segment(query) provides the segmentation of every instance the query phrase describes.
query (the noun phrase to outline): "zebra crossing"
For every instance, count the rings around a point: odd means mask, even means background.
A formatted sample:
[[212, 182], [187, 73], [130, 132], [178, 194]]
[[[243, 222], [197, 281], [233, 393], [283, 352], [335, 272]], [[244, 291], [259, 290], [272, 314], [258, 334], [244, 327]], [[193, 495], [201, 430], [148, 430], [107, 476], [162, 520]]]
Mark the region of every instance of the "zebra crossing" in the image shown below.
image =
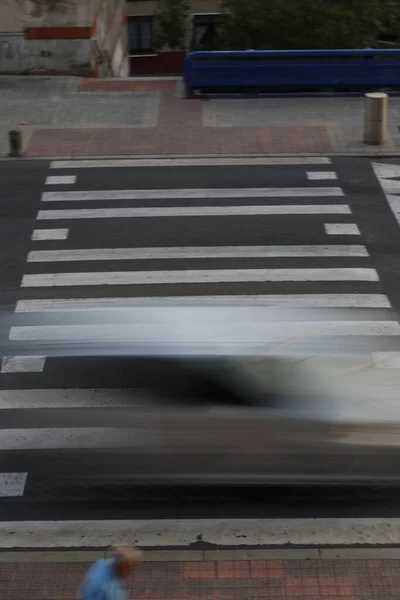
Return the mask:
[[[235, 302], [248, 306], [311, 308], [385, 309], [392, 308], [353, 209], [352, 198], [330, 158], [319, 157], [307, 159], [268, 159], [164, 160], [56, 161], [50, 164], [33, 228], [15, 311], [16, 316], [46, 315], [46, 326], [12, 325], [9, 334], [9, 341], [52, 340], [59, 315], [91, 315], [101, 328], [107, 308], [127, 309], [177, 302], [186, 305], [228, 306]], [[18, 459], [11, 453], [64, 449], [70, 445], [83, 451], [89, 442], [101, 444], [106, 438], [95, 428], [63, 425], [66, 413], [77, 408], [95, 408], [137, 406], [148, 400], [132, 383], [130, 367], [98, 359], [82, 360], [10, 355], [3, 358], [1, 369], [0, 411], [13, 426], [0, 425], [0, 485], [0, 497], [16, 497], [28, 493], [30, 476], [35, 477], [35, 457]], [[376, 352], [360, 361], [360, 369], [370, 365], [383, 371], [391, 386], [400, 384], [399, 323], [394, 319], [385, 321], [377, 320], [354, 321], [338, 328], [340, 334], [375, 340]], [[185, 177], [173, 176], [168, 187], [162, 187], [160, 169], [208, 168], [263, 168], [263, 184], [251, 185], [251, 177], [243, 178], [243, 185], [211, 185], [203, 173], [190, 188]], [[151, 186], [135, 186], [136, 172], [145, 167], [150, 171]], [[131, 187], [118, 188], [115, 184], [121, 171], [129, 172]], [[72, 325], [62, 334], [71, 340], [82, 325]], [[51, 426], [46, 426], [42, 411], [49, 411]], [[295, 172], [296, 186], [286, 175]]]
[[[250, 187], [188, 187], [112, 189], [87, 189], [79, 185], [82, 171], [99, 172], [106, 168], [135, 170], [142, 166], [142, 162], [128, 159], [105, 161], [53, 161], [46, 177], [21, 284], [21, 298], [15, 305], [15, 314], [50, 314], [105, 310], [109, 307], [130, 308], [145, 303], [154, 306], [161, 300], [218, 305], [234, 301], [269, 306], [367, 308], [390, 308], [390, 301], [379, 289], [380, 276], [372, 263], [358, 224], [353, 221], [353, 211], [330, 158], [317, 157], [308, 159], [254, 159], [253, 166], [265, 168], [267, 184], [269, 173], [280, 167], [279, 185]], [[225, 221], [236, 217], [236, 224], [245, 223], [247, 218], [270, 219], [284, 231], [288, 219], [295, 220], [295, 232], [311, 219], [310, 241], [317, 237], [321, 243], [243, 245], [238, 232], [237, 245], [215, 245], [219, 235], [208, 235], [209, 245], [187, 245], [176, 238], [176, 245], [159, 245], [139, 246], [131, 244], [129, 224], [136, 233], [144, 222], [151, 240], [153, 222], [157, 222], [159, 228], [168, 230], [173, 219], [188, 229], [197, 227], [196, 220], [217, 223], [223, 233]], [[3, 359], [1, 373], [7, 388], [7, 377], [13, 374], [44, 373], [53, 360], [35, 356], [8, 356]], [[156, 171], [158, 167], [221, 166], [229, 164], [239, 168], [250, 164], [249, 159], [194, 160], [147, 161], [147, 167]], [[49, 327], [11, 327], [10, 340], [45, 339]], [[99, 237], [99, 220], [116, 231], [112, 236], [104, 235], [116, 246], [90, 247], [88, 240]], [[385, 348], [371, 357], [377, 365], [398, 363], [397, 356]], [[299, 186], [285, 186], [285, 168], [293, 168], [294, 163], [299, 171]], [[397, 323], [375, 328], [393, 339], [397, 334]], [[371, 323], [357, 323], [356, 330], [368, 336], [371, 332]], [[255, 287], [259, 293], [242, 293], [246, 287]], [[193, 295], [191, 289], [201, 287], [200, 293]], [[279, 286], [291, 288], [279, 294]], [[100, 234], [106, 230], [100, 225]]]

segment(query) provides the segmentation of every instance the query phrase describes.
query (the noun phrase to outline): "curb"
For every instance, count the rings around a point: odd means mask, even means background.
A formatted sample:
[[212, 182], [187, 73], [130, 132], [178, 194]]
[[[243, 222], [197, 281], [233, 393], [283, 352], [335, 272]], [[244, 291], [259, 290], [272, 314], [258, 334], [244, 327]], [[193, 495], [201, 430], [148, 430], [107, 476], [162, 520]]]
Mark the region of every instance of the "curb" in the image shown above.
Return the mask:
[[[272, 549], [210, 550], [203, 551], [197, 550], [147, 550], [143, 547], [147, 562], [200, 562], [258, 560], [371, 560], [400, 559], [400, 547], [392, 548], [323, 548], [301, 549]], [[107, 554], [107, 550], [90, 550], [86, 551], [58, 549], [59, 550], [6, 551], [0, 552], [0, 564], [9, 563], [81, 563], [92, 562], [104, 558]]]
[[263, 158], [290, 158], [307, 157], [311, 158], [315, 157], [350, 158], [361, 158], [373, 160], [400, 158], [400, 151], [396, 152], [377, 153], [373, 154], [357, 152], [303, 153], [285, 153], [253, 154], [237, 154], [233, 155], [219, 154], [195, 154], [173, 155], [112, 155], [60, 156], [56, 155], [52, 156], [43, 156], [37, 157], [23, 156], [16, 158], [12, 158], [8, 156], [0, 157], [0, 162], [19, 161], [64, 161], [105, 160], [121, 160], [125, 159], [130, 160], [161, 160], [204, 159], [211, 159], [215, 158], [224, 159]]

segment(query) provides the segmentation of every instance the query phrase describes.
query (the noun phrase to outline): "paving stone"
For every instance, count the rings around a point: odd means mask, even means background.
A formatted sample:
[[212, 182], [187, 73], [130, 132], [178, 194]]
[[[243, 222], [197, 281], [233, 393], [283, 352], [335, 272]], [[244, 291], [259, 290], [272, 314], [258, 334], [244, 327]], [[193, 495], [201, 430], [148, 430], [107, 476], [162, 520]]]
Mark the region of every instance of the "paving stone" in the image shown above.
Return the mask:
[[[183, 563], [149, 562], [142, 567], [129, 583], [132, 598], [144, 600], [264, 600], [270, 598], [277, 600], [353, 600], [364, 599], [381, 600], [385, 598], [400, 600], [400, 560], [292, 560], [266, 561], [220, 561]], [[90, 565], [86, 563], [9, 563], [0, 565], [0, 597], [9, 600], [75, 600], [80, 583]]]

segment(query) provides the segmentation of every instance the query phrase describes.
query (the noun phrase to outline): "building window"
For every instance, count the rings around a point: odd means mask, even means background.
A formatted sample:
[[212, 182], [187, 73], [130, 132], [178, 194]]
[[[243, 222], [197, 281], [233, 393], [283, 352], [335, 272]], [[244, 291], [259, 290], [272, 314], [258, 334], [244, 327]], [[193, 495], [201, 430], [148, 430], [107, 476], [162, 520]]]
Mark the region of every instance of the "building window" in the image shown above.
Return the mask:
[[154, 52], [153, 43], [153, 17], [149, 16], [143, 16], [139, 17], [133, 16], [128, 16], [128, 31], [129, 53], [130, 55], [143, 54], [150, 54]]
[[216, 39], [221, 31], [222, 25], [222, 14], [205, 14], [203, 15], [193, 15], [193, 26], [191, 46], [191, 51], [204, 50], [214, 50]]

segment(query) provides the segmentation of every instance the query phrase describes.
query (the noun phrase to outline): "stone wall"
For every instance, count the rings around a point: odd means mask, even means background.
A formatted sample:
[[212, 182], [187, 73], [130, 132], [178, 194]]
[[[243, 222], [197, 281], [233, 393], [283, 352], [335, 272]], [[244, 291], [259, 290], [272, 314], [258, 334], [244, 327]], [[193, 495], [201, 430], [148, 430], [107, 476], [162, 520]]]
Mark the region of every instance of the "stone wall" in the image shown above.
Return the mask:
[[82, 39], [74, 40], [53, 39], [47, 40], [26, 40], [22, 34], [0, 34], [0, 73], [9, 74], [67, 74], [87, 76], [92, 75], [92, 45], [91, 40]]

